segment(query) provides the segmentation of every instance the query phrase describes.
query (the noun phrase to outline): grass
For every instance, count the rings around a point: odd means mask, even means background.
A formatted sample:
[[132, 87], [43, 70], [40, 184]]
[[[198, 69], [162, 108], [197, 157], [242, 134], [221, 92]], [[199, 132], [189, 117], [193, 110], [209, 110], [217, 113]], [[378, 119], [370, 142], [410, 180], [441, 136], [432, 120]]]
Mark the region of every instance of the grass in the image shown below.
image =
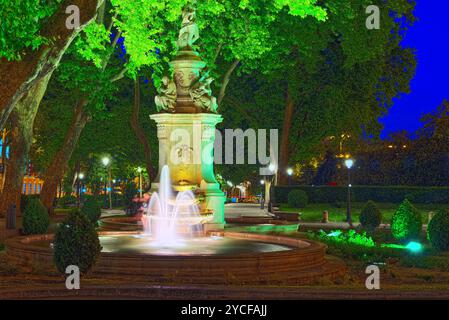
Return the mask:
[[[305, 208], [301, 209], [293, 208], [285, 204], [280, 206], [280, 211], [293, 212], [302, 212], [301, 220], [305, 222], [320, 222], [322, 219], [322, 214], [326, 209], [329, 213], [329, 218], [330, 222], [346, 222], [346, 208], [344, 205], [340, 208], [338, 208], [334, 205], [320, 203], [322, 204], [310, 204]], [[382, 220], [383, 223], [390, 223], [391, 219], [399, 204], [389, 203], [378, 203], [377, 205], [381, 212], [383, 217]], [[441, 209], [447, 208], [448, 206], [444, 204], [419, 204], [415, 206], [423, 213], [423, 222], [427, 224], [427, 213], [431, 211], [435, 212]], [[365, 204], [356, 202], [351, 204], [353, 222], [359, 222], [360, 213]]]

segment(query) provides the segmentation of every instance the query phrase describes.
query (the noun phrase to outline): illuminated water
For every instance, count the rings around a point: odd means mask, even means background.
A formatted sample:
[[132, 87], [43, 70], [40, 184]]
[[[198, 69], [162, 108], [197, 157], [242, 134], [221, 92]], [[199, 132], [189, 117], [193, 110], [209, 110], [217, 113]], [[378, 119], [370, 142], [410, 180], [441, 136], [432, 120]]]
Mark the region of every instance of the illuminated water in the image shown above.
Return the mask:
[[152, 238], [144, 235], [115, 235], [113, 236], [100, 236], [100, 241], [103, 248], [102, 252], [117, 253], [163, 255], [225, 255], [230, 254], [234, 255], [251, 253], [274, 252], [290, 250], [293, 248], [283, 245], [255, 241], [234, 239], [223, 237], [200, 237], [188, 239], [180, 239], [175, 243], [164, 245], [154, 241]]
[[161, 246], [166, 245], [176, 246], [180, 240], [193, 237], [202, 233], [203, 224], [206, 218], [200, 214], [197, 202], [192, 191], [186, 191], [180, 192], [175, 196], [173, 192], [170, 177], [168, 165], [162, 169], [160, 180], [159, 192], [153, 193], [147, 207], [146, 213], [142, 216], [142, 222], [144, 230], [144, 234], [150, 237], [151, 241]]

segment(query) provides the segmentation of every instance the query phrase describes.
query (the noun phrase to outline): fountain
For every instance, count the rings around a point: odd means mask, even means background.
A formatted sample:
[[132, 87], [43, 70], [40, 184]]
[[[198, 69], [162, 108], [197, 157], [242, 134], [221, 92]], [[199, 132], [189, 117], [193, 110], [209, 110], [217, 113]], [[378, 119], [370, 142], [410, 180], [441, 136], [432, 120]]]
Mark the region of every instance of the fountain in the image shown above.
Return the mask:
[[145, 235], [150, 236], [157, 243], [163, 245], [172, 245], [187, 237], [190, 238], [204, 234], [203, 226], [209, 219], [211, 215], [202, 215], [199, 210], [198, 203], [192, 190], [180, 191], [175, 197], [173, 193], [168, 166], [164, 166], [161, 173], [159, 188], [159, 192], [153, 193], [147, 207], [146, 212], [142, 217], [143, 230]]
[[[127, 224], [115, 220], [130, 219], [129, 217], [110, 217], [102, 220], [103, 231], [98, 234], [103, 250], [93, 270], [94, 274], [126, 277], [161, 283], [169, 282], [203, 284], [251, 284], [281, 283], [302, 284], [312, 282], [325, 276], [331, 278], [339, 277], [346, 271], [343, 263], [325, 257], [325, 245], [313, 241], [262, 234], [224, 231], [224, 194], [215, 178], [213, 164], [213, 151], [216, 124], [223, 120], [217, 112], [217, 105], [210, 88], [211, 79], [204, 70], [206, 65], [192, 46], [199, 36], [195, 20], [195, 10], [189, 6], [183, 11], [183, 23], [178, 42], [178, 53], [172, 64], [175, 77], [164, 77], [159, 93], [155, 100], [159, 113], [150, 117], [157, 123], [159, 144], [159, 168], [158, 179], [153, 185], [152, 196], [142, 220]], [[53, 234], [10, 238], [6, 243], [7, 257], [25, 270], [37, 262], [43, 270], [55, 273], [52, 248]], [[180, 129], [184, 132], [182, 143], [171, 140]], [[203, 156], [194, 160], [197, 155]]]

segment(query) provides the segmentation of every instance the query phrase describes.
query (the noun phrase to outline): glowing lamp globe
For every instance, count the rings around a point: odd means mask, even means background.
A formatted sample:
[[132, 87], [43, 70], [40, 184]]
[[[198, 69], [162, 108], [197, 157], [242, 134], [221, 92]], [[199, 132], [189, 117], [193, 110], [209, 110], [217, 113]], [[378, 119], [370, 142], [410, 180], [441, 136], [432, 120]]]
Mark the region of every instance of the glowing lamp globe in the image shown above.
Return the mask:
[[104, 157], [102, 160], [102, 162], [104, 166], [108, 166], [110, 162], [110, 159], [108, 157]]
[[351, 169], [352, 168], [354, 164], [354, 160], [350, 159], [346, 159], [348, 160], [345, 160], [345, 166], [349, 169]]

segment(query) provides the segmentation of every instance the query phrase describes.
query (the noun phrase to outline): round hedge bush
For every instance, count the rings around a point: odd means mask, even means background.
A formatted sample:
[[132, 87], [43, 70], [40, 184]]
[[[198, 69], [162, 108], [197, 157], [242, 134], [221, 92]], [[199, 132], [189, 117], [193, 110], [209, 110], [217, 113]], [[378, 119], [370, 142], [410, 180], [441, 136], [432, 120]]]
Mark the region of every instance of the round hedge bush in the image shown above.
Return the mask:
[[430, 242], [435, 249], [441, 251], [449, 251], [449, 210], [441, 210], [432, 218], [428, 226], [427, 234]]
[[294, 208], [303, 208], [307, 206], [308, 202], [308, 197], [305, 191], [301, 190], [293, 190], [289, 192], [288, 197], [288, 205]]
[[39, 199], [30, 199], [24, 210], [22, 219], [23, 233], [27, 235], [38, 234], [42, 234], [46, 233], [50, 224], [50, 219], [46, 208]]
[[101, 216], [101, 206], [98, 201], [94, 198], [89, 198], [84, 204], [81, 210], [82, 214], [86, 215], [91, 222], [96, 225]]
[[65, 274], [66, 268], [71, 265], [78, 266], [82, 274], [86, 274], [92, 267], [95, 263], [102, 249], [95, 227], [85, 215], [77, 211], [72, 211], [66, 219], [66, 220], [59, 225], [56, 231], [54, 239], [54, 262], [59, 272]]
[[419, 240], [422, 230], [422, 217], [419, 211], [406, 199], [401, 204], [397, 210], [394, 214], [392, 218], [391, 225], [391, 231], [394, 238], [401, 241], [414, 240]]
[[360, 217], [360, 222], [363, 227], [367, 230], [370, 231], [374, 231], [381, 224], [382, 220], [382, 214], [375, 203], [376, 202], [374, 202], [370, 200], [365, 205], [361, 212]]

